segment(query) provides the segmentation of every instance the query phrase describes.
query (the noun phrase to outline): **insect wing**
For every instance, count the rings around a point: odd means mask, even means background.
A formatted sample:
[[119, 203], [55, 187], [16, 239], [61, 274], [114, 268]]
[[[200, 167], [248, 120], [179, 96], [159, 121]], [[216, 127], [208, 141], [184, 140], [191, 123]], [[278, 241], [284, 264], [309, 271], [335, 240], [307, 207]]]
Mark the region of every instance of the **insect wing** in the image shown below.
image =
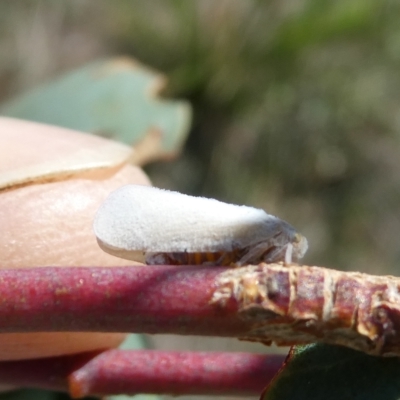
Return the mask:
[[266, 213], [262, 210], [250, 207], [228, 204], [212, 199], [190, 196], [179, 193], [146, 186], [129, 185], [112, 192], [100, 208], [96, 216], [94, 224], [94, 230], [101, 247], [109, 253], [125, 258], [143, 262], [143, 252], [215, 252], [224, 251], [229, 252], [239, 247], [250, 246], [275, 233], [280, 227], [281, 220]]

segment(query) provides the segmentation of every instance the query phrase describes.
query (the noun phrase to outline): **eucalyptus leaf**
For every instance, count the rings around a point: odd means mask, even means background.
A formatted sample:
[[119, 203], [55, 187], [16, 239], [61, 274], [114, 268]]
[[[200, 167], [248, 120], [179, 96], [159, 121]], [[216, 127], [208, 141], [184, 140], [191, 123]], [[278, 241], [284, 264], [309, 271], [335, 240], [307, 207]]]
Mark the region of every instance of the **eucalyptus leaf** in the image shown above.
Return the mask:
[[164, 77], [128, 58], [117, 58], [109, 60], [95, 62], [69, 73], [51, 82], [0, 105], [0, 115], [29, 120], [65, 127], [80, 131], [92, 133], [117, 140], [129, 145], [136, 145], [132, 161], [138, 165], [152, 160], [171, 157], [179, 153], [187, 134], [191, 116], [190, 106], [187, 102], [160, 99], [159, 94], [166, 82]]
[[342, 400], [391, 400], [400, 399], [400, 359], [396, 357], [387, 358], [372, 356], [344, 347], [317, 344], [319, 345], [298, 346], [292, 349], [284, 367], [270, 385], [261, 399], [266, 400]]

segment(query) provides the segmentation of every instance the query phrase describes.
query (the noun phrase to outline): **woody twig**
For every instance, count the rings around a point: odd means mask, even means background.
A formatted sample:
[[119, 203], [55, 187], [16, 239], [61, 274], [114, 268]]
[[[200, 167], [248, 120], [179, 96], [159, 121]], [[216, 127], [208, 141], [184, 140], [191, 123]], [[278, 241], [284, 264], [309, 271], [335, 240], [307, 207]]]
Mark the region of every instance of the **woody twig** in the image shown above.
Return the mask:
[[343, 345], [375, 355], [400, 355], [399, 278], [385, 276], [373, 276], [360, 273], [336, 271], [319, 267], [273, 264], [261, 264], [234, 269], [220, 268], [157, 266], [110, 268], [43, 268], [0, 270], [1, 295], [0, 304], [0, 332], [67, 331], [96, 331], [150, 333], [167, 333], [235, 337], [267, 343], [274, 341], [279, 344], [300, 344], [318, 342]]
[[112, 394], [131, 394], [146, 393], [180, 395], [184, 394], [201, 395], [246, 395], [257, 396], [270, 381], [283, 363], [284, 356], [260, 354], [207, 352], [171, 352], [152, 350], [108, 350], [101, 352], [95, 352], [31, 360], [6, 361], [0, 362], [0, 383], [22, 387], [29, 387], [62, 391], [68, 391], [73, 398], [81, 398], [87, 396], [97, 396], [102, 397]]

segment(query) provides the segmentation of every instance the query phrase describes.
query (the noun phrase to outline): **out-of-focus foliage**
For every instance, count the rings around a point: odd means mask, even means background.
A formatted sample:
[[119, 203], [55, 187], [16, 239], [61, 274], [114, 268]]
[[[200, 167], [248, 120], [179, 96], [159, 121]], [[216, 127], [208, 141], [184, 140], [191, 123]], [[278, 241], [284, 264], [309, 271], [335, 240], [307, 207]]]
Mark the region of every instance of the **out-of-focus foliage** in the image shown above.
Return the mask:
[[400, 371], [400, 361], [398, 357], [379, 357], [367, 355], [361, 352], [339, 346], [319, 345], [300, 346], [292, 350], [284, 368], [280, 371], [262, 398], [264, 400], [318, 400], [322, 399], [331, 400], [339, 399], [344, 400], [389, 400], [398, 399], [400, 395], [399, 375]]
[[398, 237], [400, 230], [400, 123], [400, 75], [399, 70], [400, 52], [399, 3], [373, 0], [346, 0], [334, 1], [307, 0], [298, 2], [288, 1], [261, 2], [257, 1], [174, 1], [136, 2], [136, 8], [127, 0], [114, 9], [110, 24], [114, 39], [124, 51], [134, 52], [139, 58], [167, 72], [172, 79], [172, 93], [188, 96], [194, 103], [197, 121], [182, 165], [188, 165], [196, 172], [186, 179], [192, 185], [189, 189], [230, 200], [255, 204], [282, 215], [301, 228], [309, 238], [312, 261], [331, 266], [380, 272], [394, 268], [400, 261]]
[[165, 84], [164, 77], [128, 58], [117, 58], [91, 63], [60, 78], [0, 105], [0, 115], [40, 122], [73, 129], [79, 131], [94, 133], [136, 146], [132, 161], [138, 164], [162, 158], [170, 158], [178, 154], [187, 135], [190, 121], [190, 107], [188, 102], [161, 100], [156, 96]]
[[[47, 390], [31, 389], [23, 389], [12, 392], [8, 392], [0, 394], [0, 400], [67, 400], [70, 398], [66, 394], [62, 393], [46, 391]], [[86, 399], [89, 400], [91, 399]]]
[[5, 100], [15, 93], [21, 93], [63, 71], [111, 53], [128, 54], [167, 74], [170, 80], [169, 93], [192, 101], [195, 112], [195, 124], [183, 156], [173, 165], [156, 165], [149, 169], [155, 184], [262, 207], [289, 220], [310, 239], [310, 252], [306, 261], [336, 267], [378, 272], [395, 272], [400, 260], [398, 240], [400, 229], [400, 37], [400, 2], [373, 0], [309, 0], [295, 1], [219, 0], [179, 0], [61, 1], [21, 1], [0, 2], [0, 98]]

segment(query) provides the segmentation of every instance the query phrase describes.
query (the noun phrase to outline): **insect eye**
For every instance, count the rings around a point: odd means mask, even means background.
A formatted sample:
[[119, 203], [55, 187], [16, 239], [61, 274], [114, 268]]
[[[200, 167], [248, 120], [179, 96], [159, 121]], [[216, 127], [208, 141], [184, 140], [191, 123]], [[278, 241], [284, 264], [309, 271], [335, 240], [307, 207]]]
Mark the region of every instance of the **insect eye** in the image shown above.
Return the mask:
[[294, 240], [292, 240], [296, 243], [300, 243], [302, 240], [303, 236], [301, 234], [297, 233], [296, 233], [294, 237]]

